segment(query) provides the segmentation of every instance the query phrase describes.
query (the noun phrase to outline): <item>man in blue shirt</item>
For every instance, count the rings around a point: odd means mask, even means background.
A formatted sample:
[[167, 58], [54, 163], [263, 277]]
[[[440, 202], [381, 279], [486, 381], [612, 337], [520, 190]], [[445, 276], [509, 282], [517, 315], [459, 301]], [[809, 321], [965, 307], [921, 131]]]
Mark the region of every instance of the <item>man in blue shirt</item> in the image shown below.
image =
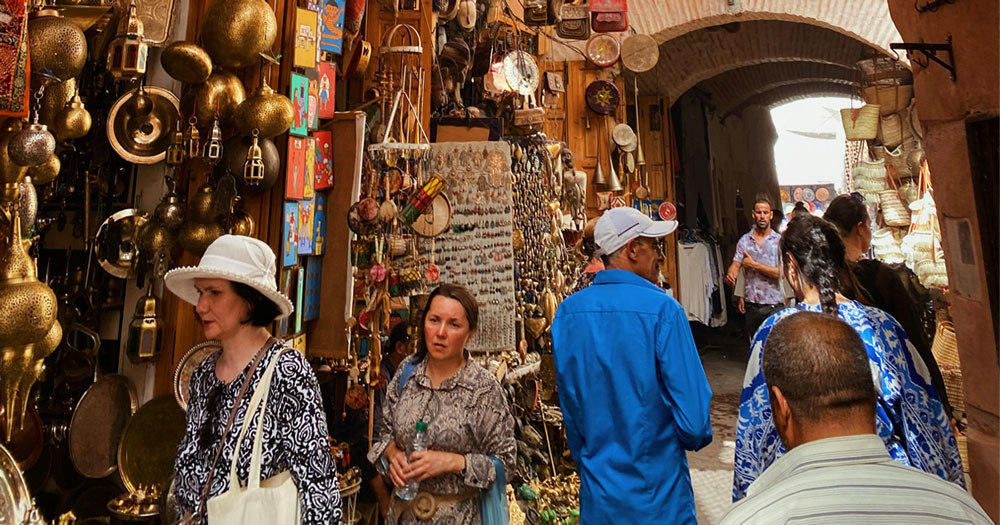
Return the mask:
[[685, 450], [698, 450], [711, 442], [712, 432], [709, 411], [711, 392], [682, 306], [655, 285], [664, 258], [661, 239], [676, 229], [676, 221], [656, 221], [632, 208], [617, 208], [607, 211], [595, 226], [595, 241], [608, 269], [597, 273], [591, 286], [568, 297], [559, 307], [552, 326], [558, 393], [570, 449], [581, 476], [580, 525], [619, 523], [673, 523], [696, 524], [696, 512]]

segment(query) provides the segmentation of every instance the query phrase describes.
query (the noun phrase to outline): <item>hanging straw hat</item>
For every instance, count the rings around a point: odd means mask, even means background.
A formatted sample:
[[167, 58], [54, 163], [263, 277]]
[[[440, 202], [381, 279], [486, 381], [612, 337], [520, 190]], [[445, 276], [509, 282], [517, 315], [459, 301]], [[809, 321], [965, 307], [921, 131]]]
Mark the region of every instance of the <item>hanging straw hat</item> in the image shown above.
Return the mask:
[[292, 302], [284, 295], [277, 290], [275, 278], [276, 270], [276, 257], [269, 245], [257, 239], [245, 236], [231, 235], [223, 235], [209, 245], [197, 266], [176, 268], [166, 273], [164, 283], [169, 290], [188, 303], [197, 304], [200, 295], [194, 285], [196, 279], [215, 278], [224, 279], [244, 284], [256, 290], [276, 305], [280, 311], [278, 318], [285, 318], [293, 312]]

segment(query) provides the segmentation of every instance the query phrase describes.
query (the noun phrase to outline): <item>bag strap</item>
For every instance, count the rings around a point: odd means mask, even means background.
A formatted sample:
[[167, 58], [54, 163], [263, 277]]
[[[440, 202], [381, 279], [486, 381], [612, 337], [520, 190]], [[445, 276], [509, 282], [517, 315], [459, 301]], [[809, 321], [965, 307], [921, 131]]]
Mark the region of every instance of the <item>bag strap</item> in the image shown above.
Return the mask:
[[410, 359], [405, 363], [401, 372], [400, 373], [400, 379], [399, 383], [397, 387], [397, 395], [402, 392], [406, 384], [414, 372], [418, 365], [415, 359]]
[[[234, 449], [234, 456], [231, 462], [230, 481], [230, 488], [238, 486], [239, 482], [237, 468], [239, 453], [251, 423], [254, 419], [258, 420], [252, 451], [250, 470], [248, 474], [247, 486], [253, 488], [259, 487], [260, 481], [262, 441], [262, 433], [264, 417], [274, 372], [281, 356], [292, 349], [286, 347], [279, 351], [267, 367], [252, 397], [243, 422], [241, 430]], [[256, 417], [259, 408], [260, 416]]]
[[250, 369], [242, 385], [228, 419], [210, 468], [209, 473], [203, 488], [198, 508], [193, 517], [196, 518], [193, 522], [200, 522], [200, 517], [204, 514], [206, 502], [209, 494], [212, 479], [222, 452], [228, 434], [233, 424], [237, 410], [248, 388], [257, 367], [269, 348], [273, 345], [275, 338], [271, 336], [263, 347], [259, 350], [254, 359]]

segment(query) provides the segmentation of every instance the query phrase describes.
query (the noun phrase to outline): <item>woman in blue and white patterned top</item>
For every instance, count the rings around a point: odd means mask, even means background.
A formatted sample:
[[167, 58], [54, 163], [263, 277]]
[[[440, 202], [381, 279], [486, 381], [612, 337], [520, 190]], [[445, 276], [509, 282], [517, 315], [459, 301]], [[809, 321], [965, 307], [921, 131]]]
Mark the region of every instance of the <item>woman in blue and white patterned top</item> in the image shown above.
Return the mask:
[[932, 385], [927, 367], [898, 322], [883, 311], [849, 300], [838, 292], [844, 261], [845, 249], [836, 227], [823, 219], [807, 215], [792, 218], [780, 242], [786, 276], [795, 291], [799, 306], [774, 313], [761, 326], [751, 343], [751, 353], [741, 395], [736, 442], [733, 501], [742, 500], [749, 485], [785, 451], [773, 424], [769, 399], [761, 364], [764, 344], [772, 328], [782, 319], [802, 310], [821, 312], [836, 315], [853, 327], [864, 341], [878, 394], [876, 410], [876, 429], [892, 459], [964, 486], [962, 466], [955, 437], [937, 391]]

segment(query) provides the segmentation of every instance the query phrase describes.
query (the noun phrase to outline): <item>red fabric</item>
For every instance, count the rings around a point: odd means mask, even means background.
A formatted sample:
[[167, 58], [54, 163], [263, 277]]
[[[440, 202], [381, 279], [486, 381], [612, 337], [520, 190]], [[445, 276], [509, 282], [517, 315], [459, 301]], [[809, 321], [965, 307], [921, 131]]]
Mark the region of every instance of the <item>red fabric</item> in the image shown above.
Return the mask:
[[29, 72], [27, 38], [27, 0], [3, 0], [3, 14], [11, 18], [5, 23], [0, 23], [0, 116], [27, 117], [29, 108]]

